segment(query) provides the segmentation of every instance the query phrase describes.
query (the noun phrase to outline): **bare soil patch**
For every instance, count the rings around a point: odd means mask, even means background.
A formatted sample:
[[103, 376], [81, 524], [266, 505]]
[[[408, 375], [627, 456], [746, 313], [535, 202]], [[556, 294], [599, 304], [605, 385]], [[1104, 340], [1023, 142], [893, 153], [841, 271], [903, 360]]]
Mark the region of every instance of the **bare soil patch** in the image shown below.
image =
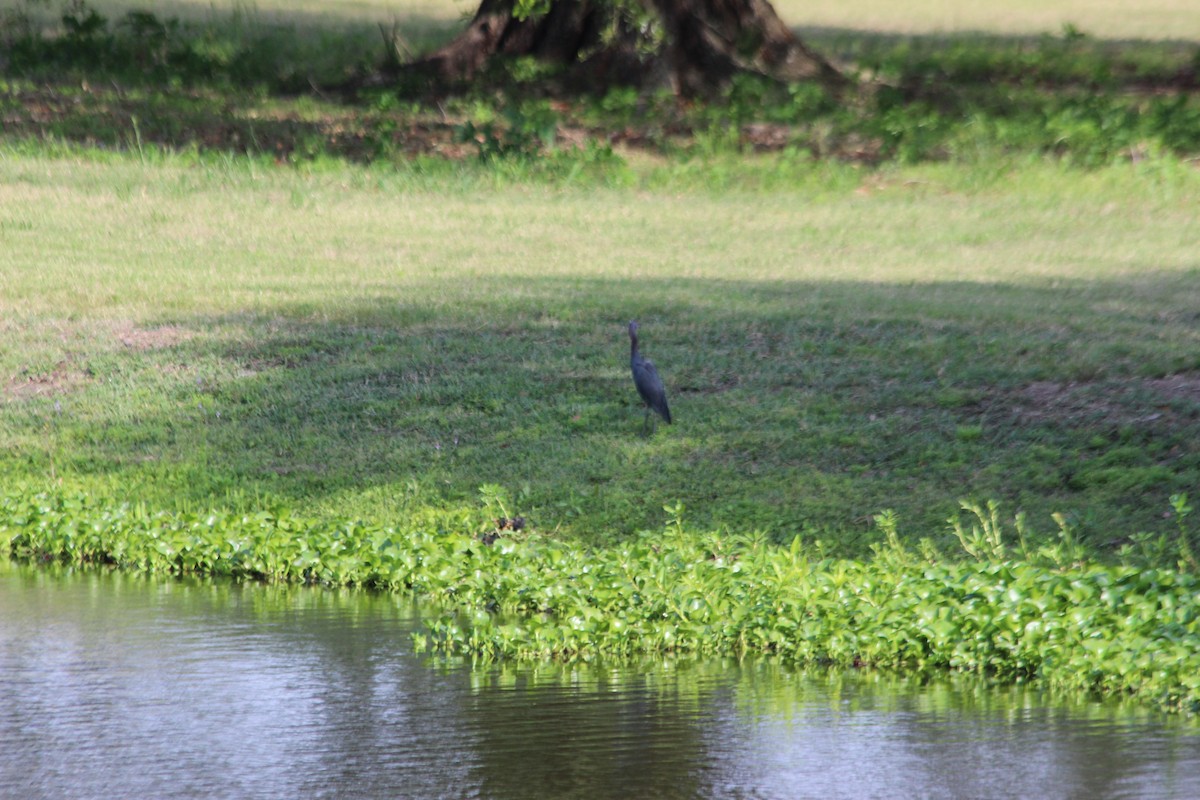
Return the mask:
[[6, 402], [31, 400], [36, 398], [61, 396], [77, 388], [88, 381], [87, 375], [63, 361], [50, 372], [26, 373], [15, 376], [4, 382], [1, 394]]
[[1000, 403], [1009, 405], [1012, 416], [1022, 423], [1113, 424], [1122, 425], [1154, 422], [1177, 411], [1171, 407], [1180, 403], [1200, 405], [1200, 374], [1178, 374], [1162, 378], [1113, 382], [1072, 382], [1038, 381], [1021, 388]]
[[1168, 400], [1192, 402], [1200, 406], [1200, 375], [1194, 374], [1178, 374], [1159, 379], [1148, 380], [1145, 384], [1155, 392]]
[[189, 340], [195, 336], [195, 332], [175, 325], [170, 325], [151, 328], [139, 328], [129, 323], [123, 323], [115, 329], [114, 336], [124, 347], [140, 351], [146, 351], [169, 348]]
[[0, 399], [6, 402], [18, 402], [40, 398], [61, 396], [77, 390], [95, 379], [87, 365], [89, 354], [118, 350], [138, 352], [148, 352], [170, 348], [192, 339], [197, 332], [178, 325], [167, 325], [147, 328], [138, 326], [130, 321], [120, 321], [112, 324], [86, 325], [71, 324], [57, 329], [50, 336], [60, 344], [53, 367], [26, 365], [0, 381]]

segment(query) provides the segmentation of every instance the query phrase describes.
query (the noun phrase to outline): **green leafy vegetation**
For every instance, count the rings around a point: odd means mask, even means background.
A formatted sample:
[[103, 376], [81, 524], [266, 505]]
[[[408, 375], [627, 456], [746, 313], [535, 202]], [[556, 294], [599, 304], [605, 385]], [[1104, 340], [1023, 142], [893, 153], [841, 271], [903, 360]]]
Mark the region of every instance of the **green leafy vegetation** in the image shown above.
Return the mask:
[[[788, 547], [773, 546], [760, 537], [688, 531], [677, 504], [665, 529], [610, 548], [584, 548], [517, 530], [510, 520], [489, 517], [506, 504], [501, 491], [487, 487], [482, 511], [459, 515], [418, 513], [394, 528], [344, 520], [313, 523], [281, 512], [169, 514], [128, 506], [99, 506], [85, 496], [64, 495], [11, 496], [0, 502], [0, 539], [17, 558], [108, 564], [147, 571], [365, 586], [409, 592], [440, 604], [448, 613], [415, 638], [418, 648], [488, 657], [567, 658], [661, 654], [772, 654], [799, 664], [965, 671], [1004, 681], [1037, 680], [1056, 689], [1130, 695], [1168, 710], [1200, 711], [1200, 579], [1193, 573], [1134, 564], [1115, 566], [1062, 562], [1070, 547], [1004, 555], [992, 518], [978, 517], [994, 551], [986, 559], [957, 562], [908, 550], [885, 521], [886, 538], [871, 561], [836, 560], [795, 538]], [[499, 523], [506, 527], [481, 536], [467, 533]]]
[[[1196, 536], [1188, 498], [1200, 485], [1200, 283], [1197, 279], [1200, 128], [1194, 44], [1099, 41], [1073, 27], [1046, 37], [918, 37], [827, 31], [808, 36], [860, 80], [852, 98], [740, 79], [715, 103], [685, 103], [655, 90], [562, 96], [539, 64], [516, 60], [483, 77], [475, 91], [436, 102], [391, 86], [346, 97], [327, 91], [374, 59], [378, 30], [299, 22], [277, 25], [244, 10], [233, 17], [170, 17], [72, 4], [45, 30], [20, 12], [4, 17], [0, 114], [0, 478], [6, 490], [0, 534], [13, 555], [148, 570], [410, 590], [449, 609], [420, 646], [495, 656], [772, 652], [797, 662], [959, 670], [1137, 696], [1167, 708], [1196, 710]], [[645, 437], [623, 330], [640, 319], [644, 349], [663, 373], [676, 424]], [[451, 27], [423, 27], [431, 43]]]

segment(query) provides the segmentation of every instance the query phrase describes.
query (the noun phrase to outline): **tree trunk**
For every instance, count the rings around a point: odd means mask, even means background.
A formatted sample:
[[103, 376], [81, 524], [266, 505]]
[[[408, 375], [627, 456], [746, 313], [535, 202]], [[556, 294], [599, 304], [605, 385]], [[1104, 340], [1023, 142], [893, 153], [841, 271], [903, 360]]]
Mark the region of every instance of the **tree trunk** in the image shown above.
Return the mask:
[[[613, 8], [602, 0], [555, 0], [546, 14], [521, 20], [513, 16], [514, 0], [482, 0], [476, 14], [462, 34], [432, 54], [402, 67], [401, 74], [435, 83], [442, 88], [463, 84], [475, 78], [494, 55], [528, 55], [574, 67], [599, 89], [614, 83], [637, 84], [662, 73], [653, 62], [663, 62], [675, 90], [689, 97], [717, 92], [738, 72], [752, 72], [783, 82], [816, 81], [834, 92], [846, 85], [846, 79], [823, 58], [805, 46], [778, 16], [767, 0], [641, 0], [660, 17], [664, 35], [663, 51], [649, 56], [639, 52], [636, 41], [640, 33], [612, 18]], [[614, 28], [618, 35], [602, 42], [601, 31]]]
[[421, 73], [446, 86], [468, 82], [496, 55], [530, 55], [557, 63], [572, 63], [582, 51], [597, 40], [598, 12], [590, 0], [556, 0], [545, 15], [519, 20], [513, 14], [514, 0], [481, 0], [480, 6], [466, 30], [451, 42], [428, 56], [405, 66], [403, 70]]
[[651, 0], [665, 27], [668, 57], [671, 69], [681, 93], [691, 95], [703, 94], [726, 83], [737, 72], [753, 72], [787, 83], [814, 80], [833, 91], [845, 85], [845, 78], [826, 61], [803, 44], [778, 16], [768, 0]]

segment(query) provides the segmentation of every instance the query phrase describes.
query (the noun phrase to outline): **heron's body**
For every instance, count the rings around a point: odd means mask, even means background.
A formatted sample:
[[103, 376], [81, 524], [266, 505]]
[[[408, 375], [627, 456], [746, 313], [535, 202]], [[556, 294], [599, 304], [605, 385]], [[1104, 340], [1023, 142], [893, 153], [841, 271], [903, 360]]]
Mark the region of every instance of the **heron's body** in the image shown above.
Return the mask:
[[628, 324], [631, 343], [631, 369], [635, 385], [647, 408], [647, 422], [648, 424], [650, 411], [656, 412], [670, 425], [671, 416], [666, 397], [664, 384], [653, 363], [639, 353], [637, 333], [638, 325], [635, 321]]

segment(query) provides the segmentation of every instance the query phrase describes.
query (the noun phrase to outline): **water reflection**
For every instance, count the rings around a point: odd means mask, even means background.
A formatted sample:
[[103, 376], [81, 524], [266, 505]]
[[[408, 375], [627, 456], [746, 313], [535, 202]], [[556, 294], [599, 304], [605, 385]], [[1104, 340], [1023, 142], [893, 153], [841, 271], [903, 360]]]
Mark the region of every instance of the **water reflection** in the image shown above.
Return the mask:
[[31, 569], [0, 563], [0, 797], [267, 797], [546, 798], [1200, 797], [1200, 736], [1194, 724], [1112, 704], [1050, 698], [1025, 688], [989, 689], [967, 679], [923, 685], [879, 675], [796, 673], [771, 662], [655, 662], [633, 666], [486, 666], [417, 658], [408, 635], [417, 623], [416, 611], [399, 598], [362, 593], [196, 582], [157, 581], [130, 575]]

